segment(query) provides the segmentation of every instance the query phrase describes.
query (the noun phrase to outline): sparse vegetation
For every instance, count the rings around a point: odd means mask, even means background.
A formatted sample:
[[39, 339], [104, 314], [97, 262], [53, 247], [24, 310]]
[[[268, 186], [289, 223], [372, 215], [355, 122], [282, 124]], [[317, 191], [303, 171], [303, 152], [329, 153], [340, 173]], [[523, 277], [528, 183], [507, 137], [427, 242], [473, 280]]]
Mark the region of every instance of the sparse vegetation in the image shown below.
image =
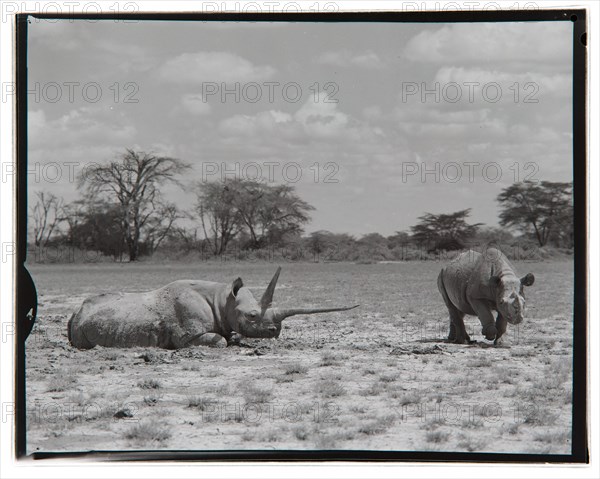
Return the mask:
[[48, 383], [48, 387], [45, 391], [52, 392], [60, 392], [69, 390], [73, 388], [77, 381], [73, 374], [65, 371], [54, 373]]
[[332, 352], [331, 351], [327, 351], [323, 353], [322, 353], [320, 361], [319, 366], [323, 367], [337, 365], [338, 363], [338, 356]]
[[[277, 299], [282, 304], [299, 305], [331, 301], [331, 291], [319, 285], [332, 285], [338, 294], [344, 294], [339, 281], [345, 282], [358, 296], [338, 300], [363, 304], [356, 314], [335, 316], [325, 331], [304, 317], [287, 323], [280, 338], [252, 341], [263, 355], [252, 354], [253, 349], [239, 347], [223, 349], [189, 348], [194, 355], [158, 350], [94, 348], [85, 352], [66, 347], [66, 323], [76, 303], [97, 290], [112, 291], [117, 283], [113, 265], [96, 265], [93, 277], [74, 266], [66, 271], [49, 264], [34, 272], [43, 292], [39, 314], [52, 349], [27, 341], [27, 382], [28, 444], [43, 451], [50, 444], [63, 448], [132, 449], [238, 448], [360, 449], [381, 447], [443, 451], [502, 452], [506, 446], [524, 453], [568, 453], [570, 449], [572, 379], [570, 342], [572, 297], [560, 286], [572, 280], [566, 263], [551, 261], [515, 266], [521, 271], [530, 270], [544, 278], [543, 288], [532, 287], [527, 299], [530, 310], [519, 330], [518, 341], [511, 336], [506, 347], [482, 346], [479, 319], [468, 316], [464, 319], [468, 331], [478, 343], [460, 346], [442, 342], [447, 333], [447, 317], [434, 280], [441, 263], [425, 262], [378, 265], [335, 265], [335, 271], [327, 266], [288, 263], [294, 288], [283, 288]], [[139, 290], [157, 287], [172, 279], [198, 276], [197, 271], [187, 264], [168, 266], [139, 263], [126, 276]], [[243, 278], [246, 284], [264, 284], [263, 278], [272, 276], [273, 263], [203, 262], [205, 277]], [[503, 413], [493, 422], [484, 417], [481, 407], [496, 402]], [[69, 412], [57, 415], [47, 404], [68, 404]], [[44, 307], [51, 311], [60, 321], [46, 321]], [[147, 422], [160, 426], [157, 434], [146, 430]], [[398, 345], [409, 351], [405, 354], [389, 354]], [[543, 300], [549, 290], [555, 296], [552, 304]], [[58, 391], [45, 391], [58, 378]], [[141, 361], [142, 353], [161, 361]], [[364, 319], [374, 311], [381, 314], [368, 322]], [[164, 440], [160, 427], [173, 435]], [[354, 288], [359, 278], [365, 287]], [[136, 424], [143, 424], [139, 431], [131, 431]], [[56, 290], [68, 289], [70, 296]], [[438, 343], [444, 351], [432, 348]]]
[[207, 409], [216, 402], [215, 400], [202, 397], [198, 396], [188, 396], [188, 408], [196, 408], [201, 411], [205, 411]]
[[380, 417], [362, 424], [358, 427], [358, 432], [365, 435], [376, 435], [381, 433], [388, 429], [393, 423], [395, 418], [392, 416], [387, 416], [383, 417]]
[[536, 432], [534, 435], [534, 440], [540, 442], [551, 444], [566, 444], [570, 442], [571, 438], [571, 433], [566, 431], [548, 431], [546, 432]]
[[145, 380], [138, 382], [138, 387], [142, 389], [157, 389], [161, 388], [161, 384], [159, 381], [152, 379], [145, 379]]
[[287, 364], [284, 367], [284, 374], [288, 375], [305, 374], [308, 370], [308, 366], [304, 365], [299, 362], [295, 362]]
[[475, 358], [468, 363], [469, 367], [478, 368], [486, 368], [492, 366], [492, 362], [488, 357], [482, 356], [480, 356]]
[[126, 438], [137, 443], [145, 444], [153, 442], [162, 443], [171, 437], [171, 434], [165, 424], [154, 421], [142, 421], [129, 428], [125, 435]]
[[160, 400], [162, 396], [162, 394], [152, 393], [148, 395], [143, 397], [143, 401], [145, 405], [151, 406], [155, 406]]
[[558, 414], [552, 412], [549, 408], [545, 407], [539, 407], [534, 404], [527, 408], [524, 412], [524, 423], [529, 425], [544, 426], [550, 426], [555, 424], [558, 418]]
[[410, 391], [399, 398], [399, 403], [403, 406], [411, 404], [418, 404], [422, 401], [422, 397], [420, 393], [416, 391]]
[[316, 391], [319, 396], [326, 398], [332, 398], [341, 396], [346, 394], [346, 389], [340, 384], [336, 382], [322, 381], [317, 384]]
[[427, 431], [425, 438], [427, 443], [443, 443], [447, 442], [450, 436], [449, 432], [438, 430]]
[[305, 441], [309, 437], [310, 433], [307, 428], [303, 425], [298, 425], [300, 426], [296, 426], [293, 430], [293, 433], [295, 438], [301, 441]]
[[458, 443], [458, 447], [462, 450], [469, 452], [474, 452], [481, 451], [485, 448], [486, 444], [486, 440], [480, 437], [476, 437], [472, 435], [461, 434], [461, 438]]
[[258, 386], [253, 384], [249, 384], [247, 385], [243, 385], [243, 393], [244, 399], [246, 404], [258, 404], [265, 403], [271, 400], [273, 396], [272, 390], [267, 388]]

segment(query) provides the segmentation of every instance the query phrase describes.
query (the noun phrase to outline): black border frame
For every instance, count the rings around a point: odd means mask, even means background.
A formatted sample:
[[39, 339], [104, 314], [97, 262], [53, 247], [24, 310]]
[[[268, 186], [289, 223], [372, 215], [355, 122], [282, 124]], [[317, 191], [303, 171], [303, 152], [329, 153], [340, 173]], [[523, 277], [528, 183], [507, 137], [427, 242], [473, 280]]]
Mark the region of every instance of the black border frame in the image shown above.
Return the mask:
[[[17, 177], [16, 192], [17, 222], [16, 284], [15, 389], [15, 450], [17, 459], [84, 458], [101, 461], [331, 461], [471, 462], [500, 463], [589, 463], [587, 382], [588, 364], [587, 346], [588, 322], [587, 177], [588, 134], [587, 129], [587, 9], [563, 9], [498, 11], [346, 12], [324, 13], [154, 13], [46, 14], [24, 13], [16, 14], [16, 136]], [[571, 455], [397, 451], [333, 450], [226, 450], [210, 451], [156, 450], [123, 451], [61, 452], [26, 453], [25, 342], [33, 326], [30, 313], [31, 309], [35, 318], [37, 303], [35, 286], [25, 266], [27, 242], [27, 40], [29, 18], [84, 20], [184, 21], [291, 22], [378, 22], [411, 23], [514, 22], [573, 21], [573, 162], [575, 251], [574, 256], [574, 283], [572, 448]]]

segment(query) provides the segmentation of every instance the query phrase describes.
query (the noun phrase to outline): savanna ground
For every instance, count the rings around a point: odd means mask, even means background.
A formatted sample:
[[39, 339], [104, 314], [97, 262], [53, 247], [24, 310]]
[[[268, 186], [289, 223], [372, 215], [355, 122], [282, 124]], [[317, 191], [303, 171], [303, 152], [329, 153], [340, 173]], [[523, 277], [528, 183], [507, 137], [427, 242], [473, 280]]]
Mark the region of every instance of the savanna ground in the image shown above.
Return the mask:
[[288, 318], [278, 339], [252, 340], [225, 349], [193, 348], [171, 351], [152, 348], [75, 350], [67, 341], [67, 320], [88, 295], [114, 291], [142, 291], [156, 288], [176, 279], [192, 278], [228, 282], [240, 275], [259, 299], [277, 267], [272, 263], [126, 264], [28, 265], [39, 293], [38, 319], [27, 344], [27, 436], [28, 452], [143, 449], [332, 449], [538, 453], [567, 454], [571, 453], [573, 276], [571, 260], [514, 263], [519, 273], [534, 272], [537, 282], [526, 291], [528, 303], [524, 323], [509, 327], [502, 346], [492, 347], [483, 340], [479, 319], [467, 316], [465, 321], [475, 345], [445, 344], [448, 325], [447, 312], [435, 282], [442, 263], [433, 261], [379, 264], [333, 264], [285, 263], [275, 295], [275, 306], [362, 305], [350, 312]]

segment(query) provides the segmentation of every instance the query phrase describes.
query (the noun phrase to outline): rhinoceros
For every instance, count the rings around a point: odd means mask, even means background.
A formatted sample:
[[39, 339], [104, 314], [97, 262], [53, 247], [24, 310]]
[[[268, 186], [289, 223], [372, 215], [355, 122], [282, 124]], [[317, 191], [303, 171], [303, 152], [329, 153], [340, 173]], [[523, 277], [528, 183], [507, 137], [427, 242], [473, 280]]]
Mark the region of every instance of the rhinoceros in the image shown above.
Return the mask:
[[358, 305], [348, 307], [280, 309], [271, 307], [274, 290], [281, 270], [279, 266], [259, 304], [248, 288], [244, 287], [242, 279], [238, 277], [230, 284], [196, 280], [177, 280], [153, 291], [138, 293], [118, 293], [102, 294], [86, 299], [78, 311], [73, 314], [68, 323], [68, 338], [72, 346], [81, 349], [88, 349], [98, 345], [108, 347], [120, 347], [151, 346], [169, 349], [176, 349], [188, 346], [204, 345], [222, 347], [239, 341], [241, 337], [260, 338], [273, 338], [279, 336], [283, 320], [294, 315], [345, 311], [358, 307]]
[[[448, 340], [461, 344], [472, 342], [466, 331], [463, 319], [466, 314], [478, 316], [482, 326], [482, 334], [489, 340], [494, 340], [494, 344], [499, 344], [500, 339], [507, 329], [507, 323], [518, 324], [522, 322], [525, 303], [524, 286], [531, 286], [536, 278], [531, 272], [519, 279], [513, 267], [503, 253], [495, 248], [488, 248], [483, 254], [470, 250], [462, 253], [440, 271], [437, 282], [439, 290], [449, 311], [450, 323]], [[495, 322], [492, 311], [498, 312]]]

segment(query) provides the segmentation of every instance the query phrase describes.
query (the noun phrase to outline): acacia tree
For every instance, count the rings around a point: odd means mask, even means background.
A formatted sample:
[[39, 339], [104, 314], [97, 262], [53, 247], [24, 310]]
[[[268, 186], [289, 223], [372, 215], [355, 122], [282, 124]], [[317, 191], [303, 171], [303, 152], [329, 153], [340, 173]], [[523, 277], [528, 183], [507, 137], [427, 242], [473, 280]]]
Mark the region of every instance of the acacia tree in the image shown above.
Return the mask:
[[31, 211], [32, 226], [35, 246], [47, 246], [52, 235], [56, 230], [59, 224], [65, 220], [64, 210], [63, 212], [64, 203], [63, 198], [47, 192], [42, 191], [36, 193], [37, 200]]
[[470, 215], [471, 209], [467, 209], [449, 214], [436, 214], [428, 213], [418, 218], [421, 222], [416, 225], [411, 227], [412, 235], [411, 240], [417, 243], [428, 245], [429, 249], [434, 251], [441, 250], [453, 250], [465, 248], [465, 242], [475, 236], [482, 223], [470, 224], [466, 223], [466, 218]]
[[298, 235], [302, 232], [302, 228], [310, 219], [309, 212], [314, 210], [315, 208], [302, 199], [296, 194], [294, 186], [284, 185], [274, 185], [276, 186], [262, 185], [268, 190], [262, 198], [259, 204], [258, 224], [261, 232], [261, 242], [271, 244], [282, 244], [287, 237]]
[[189, 169], [189, 165], [177, 159], [127, 149], [120, 159], [111, 162], [105, 165], [99, 165], [89, 168], [79, 178], [79, 187], [86, 187], [89, 194], [102, 194], [119, 205], [121, 225], [128, 251], [130, 262], [138, 259], [141, 230], [146, 224], [157, 212], [157, 206], [161, 204], [159, 187], [167, 183], [173, 183], [181, 185], [177, 178], [180, 174]]
[[322, 259], [329, 260], [355, 260], [357, 247], [357, 243], [354, 237], [348, 234], [342, 233], [335, 233], [325, 230], [319, 230], [312, 233], [305, 241], [308, 251], [312, 253], [314, 261], [318, 261]]
[[235, 193], [231, 197], [232, 205], [235, 209], [238, 215], [239, 220], [247, 230], [248, 234], [250, 238], [248, 243], [251, 248], [256, 248], [260, 247], [260, 237], [259, 224], [261, 212], [269, 201], [268, 195], [268, 191], [264, 184], [250, 180], [237, 180], [229, 181], [228, 188]]
[[233, 204], [236, 192], [226, 184], [215, 182], [198, 182], [196, 190], [197, 200], [196, 207], [196, 211], [200, 219], [205, 237], [212, 244], [213, 255], [220, 255], [225, 252], [228, 244], [237, 234], [241, 229], [241, 221], [238, 212], [233, 208]]
[[300, 233], [304, 224], [309, 221], [308, 212], [315, 209], [296, 195], [294, 187], [285, 185], [270, 185], [254, 181], [236, 179], [223, 182], [198, 183], [196, 189], [197, 200], [196, 211], [201, 221], [205, 236], [211, 242], [214, 255], [223, 254], [232, 239], [246, 237], [246, 247], [256, 249], [268, 244], [280, 244], [287, 238]]
[[573, 240], [573, 215], [572, 182], [555, 182], [543, 181], [539, 183], [530, 181], [516, 183], [502, 190], [497, 199], [501, 206], [500, 221], [501, 226], [514, 227], [524, 233], [533, 236], [541, 248], [550, 241], [556, 244], [564, 243], [570, 246]]

